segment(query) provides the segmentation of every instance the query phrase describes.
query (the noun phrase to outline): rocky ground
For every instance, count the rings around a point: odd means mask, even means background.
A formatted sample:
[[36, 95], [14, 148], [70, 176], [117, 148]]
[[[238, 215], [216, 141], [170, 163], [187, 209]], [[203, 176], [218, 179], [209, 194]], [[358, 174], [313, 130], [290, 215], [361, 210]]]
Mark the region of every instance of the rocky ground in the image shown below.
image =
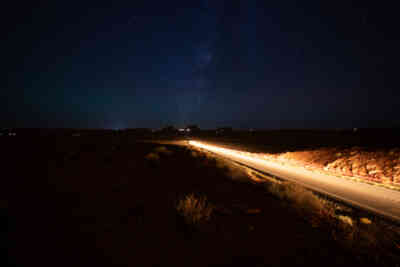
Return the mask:
[[327, 173], [342, 176], [355, 177], [365, 181], [381, 184], [393, 188], [400, 189], [400, 148], [390, 148], [370, 149], [359, 147], [352, 147], [348, 148], [323, 148], [274, 154], [262, 154], [263, 157], [280, 162], [289, 163], [299, 166], [320, 170]]

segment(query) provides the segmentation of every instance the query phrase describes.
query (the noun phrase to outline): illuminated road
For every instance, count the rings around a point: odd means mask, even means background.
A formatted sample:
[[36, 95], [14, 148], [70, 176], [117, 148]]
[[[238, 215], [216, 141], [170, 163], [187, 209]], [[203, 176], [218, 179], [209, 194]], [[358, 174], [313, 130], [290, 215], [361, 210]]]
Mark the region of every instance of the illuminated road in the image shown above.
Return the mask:
[[381, 187], [367, 184], [332, 176], [316, 173], [303, 169], [280, 164], [256, 157], [250, 153], [238, 151], [208, 144], [203, 142], [189, 141], [190, 145], [202, 148], [229, 159], [246, 165], [250, 167], [302, 185], [305, 187], [362, 208], [384, 216], [389, 217], [400, 222], [400, 191], [396, 191]]

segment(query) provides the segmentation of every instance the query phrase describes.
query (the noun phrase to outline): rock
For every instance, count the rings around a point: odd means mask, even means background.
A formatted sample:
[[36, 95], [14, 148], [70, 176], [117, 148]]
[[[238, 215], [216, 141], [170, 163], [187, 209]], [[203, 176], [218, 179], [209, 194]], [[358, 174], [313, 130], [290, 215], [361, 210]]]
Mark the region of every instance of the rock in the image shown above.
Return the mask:
[[334, 161], [335, 165], [338, 165], [345, 161], [345, 159], [343, 158], [339, 158], [341, 159], [338, 159]]
[[360, 167], [361, 163], [360, 162], [356, 160], [356, 162], [355, 160], [352, 164], [352, 168], [354, 168], [352, 169]]
[[382, 173], [382, 171], [378, 170], [371, 170], [367, 172], [369, 173], [367, 174], [372, 175]]
[[369, 219], [364, 217], [362, 218], [360, 218], [360, 222], [364, 224], [370, 224], [373, 222]]
[[345, 173], [347, 175], [351, 176], [352, 174], [352, 169], [348, 167], [344, 167], [343, 169], [343, 173]]
[[359, 173], [359, 168], [357, 167], [353, 167], [352, 169], [352, 173], [357, 174]]
[[377, 167], [375, 163], [368, 163], [366, 166], [367, 170], [377, 169], [375, 168]]
[[367, 174], [367, 170], [364, 168], [360, 168], [359, 170], [359, 174], [363, 176], [366, 176]]
[[382, 182], [388, 184], [386, 183], [391, 183], [393, 178], [389, 176], [382, 175], [381, 177], [382, 181]]
[[400, 175], [395, 175], [397, 176], [393, 176], [393, 183], [398, 184], [400, 187]]

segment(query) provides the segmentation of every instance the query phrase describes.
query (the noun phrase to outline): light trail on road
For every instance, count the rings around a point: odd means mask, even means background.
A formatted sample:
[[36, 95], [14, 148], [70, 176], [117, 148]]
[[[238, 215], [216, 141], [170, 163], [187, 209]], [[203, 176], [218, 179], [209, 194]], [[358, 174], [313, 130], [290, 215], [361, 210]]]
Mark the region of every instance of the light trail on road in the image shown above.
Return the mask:
[[371, 185], [329, 175], [317, 173], [302, 168], [279, 164], [275, 162], [269, 161], [264, 158], [260, 157], [253, 153], [230, 149], [197, 141], [190, 140], [189, 144], [195, 147], [204, 149], [239, 163], [246, 165], [255, 169], [301, 185], [312, 190], [325, 194], [338, 200], [346, 202], [354, 206], [362, 208], [384, 216], [400, 222], [400, 191], [392, 190], [374, 185]]

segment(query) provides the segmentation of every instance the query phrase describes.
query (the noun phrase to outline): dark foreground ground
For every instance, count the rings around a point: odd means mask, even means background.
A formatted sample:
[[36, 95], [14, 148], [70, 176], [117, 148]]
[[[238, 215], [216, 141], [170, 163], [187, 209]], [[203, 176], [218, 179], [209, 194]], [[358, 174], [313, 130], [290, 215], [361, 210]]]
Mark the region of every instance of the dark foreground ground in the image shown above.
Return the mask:
[[[137, 142], [129, 137], [55, 137], [28, 139], [16, 138], [0, 138], [1, 152], [1, 215], [5, 217], [7, 233], [4, 237], [9, 264], [20, 266], [109, 266], [113, 265], [138, 266], [287, 266], [299, 265], [316, 266], [331, 266], [359, 264], [357, 257], [343, 248], [321, 229], [314, 228], [286, 204], [257, 187], [241, 179], [233, 179], [225, 168], [217, 168], [217, 163], [201, 155], [193, 156], [191, 151], [182, 146], [164, 145], [172, 154], [159, 153], [160, 159], [150, 160], [145, 156], [161, 145], [152, 143]], [[189, 193], [204, 195], [216, 207], [209, 222], [197, 228], [186, 224], [175, 209], [177, 202]], [[253, 215], [246, 212], [255, 209], [260, 211]]]

